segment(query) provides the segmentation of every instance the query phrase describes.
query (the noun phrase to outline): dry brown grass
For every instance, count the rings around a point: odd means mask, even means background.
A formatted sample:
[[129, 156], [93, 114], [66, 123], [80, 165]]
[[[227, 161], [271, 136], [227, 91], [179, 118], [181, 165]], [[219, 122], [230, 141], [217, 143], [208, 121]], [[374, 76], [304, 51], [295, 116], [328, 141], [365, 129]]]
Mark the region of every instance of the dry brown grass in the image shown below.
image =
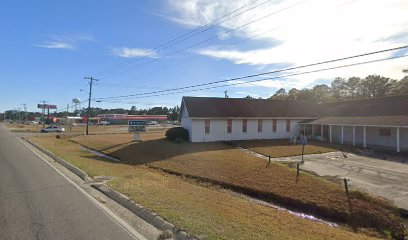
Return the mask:
[[[105, 126], [99, 125], [90, 125], [88, 130], [92, 133], [126, 133], [127, 131], [127, 126], [115, 125], [109, 125]], [[15, 132], [39, 132], [43, 128], [42, 124], [33, 125], [29, 125], [16, 123], [5, 123], [5, 125], [10, 131]], [[73, 126], [71, 130], [65, 129], [68, 131], [65, 133], [84, 133], [86, 129], [86, 125], [76, 125], [78, 126]], [[64, 124], [62, 127], [67, 128]], [[48, 124], [44, 125], [48, 127]]]
[[[113, 163], [94, 156], [88, 153], [80, 151], [80, 146], [65, 139], [56, 140], [50, 136], [35, 137], [31, 139], [68, 161], [82, 169], [92, 176], [108, 175], [119, 177], [108, 183], [111, 187], [129, 196], [135, 201], [154, 211], [177, 226], [200, 238], [207, 239], [319, 239], [370, 239], [367, 235], [353, 233], [342, 228], [336, 228], [302, 219], [285, 212], [259, 205], [237, 196], [231, 195], [228, 191], [215, 189], [211, 187], [204, 187], [193, 182], [142, 166], [137, 166], [119, 163]], [[131, 139], [131, 136], [123, 136], [122, 141], [116, 140], [116, 144], [125, 142]], [[105, 142], [104, 138], [100, 138], [100, 142]], [[88, 140], [97, 137], [92, 135]]]
[[[295, 156], [301, 155], [302, 151], [302, 145], [298, 144], [297, 145], [289, 144], [288, 140], [262, 140], [240, 141], [232, 141], [232, 143], [238, 146], [249, 149], [256, 152], [267, 156], [269, 155], [274, 158], [278, 157], [282, 157]], [[345, 148], [341, 145], [324, 143], [315, 141], [306, 144], [304, 150], [304, 154], [317, 154], [342, 150]]]
[[6, 123], [4, 124], [10, 131], [15, 132], [39, 132], [42, 127], [42, 125], [29, 125], [13, 123]]
[[144, 135], [144, 141], [140, 143], [130, 143], [131, 135], [116, 135], [110, 138], [102, 136], [81, 136], [73, 139], [83, 144], [98, 149], [117, 157], [132, 165], [148, 164], [175, 174], [180, 174], [219, 184], [251, 195], [296, 209], [314, 214], [339, 222], [343, 222], [355, 227], [367, 227], [382, 230], [391, 230], [395, 233], [401, 234], [400, 218], [397, 209], [384, 201], [354, 191], [349, 202], [341, 186], [324, 180], [319, 177], [301, 173], [298, 183], [296, 179], [296, 172], [288, 167], [277, 164], [271, 164], [268, 168], [265, 161], [248, 154], [246, 154], [223, 143], [183, 143], [179, 144], [168, 141], [156, 135]]

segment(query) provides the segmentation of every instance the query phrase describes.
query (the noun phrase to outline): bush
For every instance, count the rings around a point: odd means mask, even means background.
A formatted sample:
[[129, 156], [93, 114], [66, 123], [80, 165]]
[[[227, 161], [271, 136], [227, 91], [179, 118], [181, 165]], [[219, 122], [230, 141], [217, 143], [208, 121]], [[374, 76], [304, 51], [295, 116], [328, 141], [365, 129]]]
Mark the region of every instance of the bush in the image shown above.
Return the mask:
[[165, 135], [167, 139], [172, 141], [178, 138], [180, 138], [187, 141], [189, 140], [189, 135], [187, 130], [182, 127], [175, 127], [167, 130]]
[[177, 138], [173, 141], [176, 143], [182, 143], [185, 141], [183, 139], [178, 137], [179, 138]]

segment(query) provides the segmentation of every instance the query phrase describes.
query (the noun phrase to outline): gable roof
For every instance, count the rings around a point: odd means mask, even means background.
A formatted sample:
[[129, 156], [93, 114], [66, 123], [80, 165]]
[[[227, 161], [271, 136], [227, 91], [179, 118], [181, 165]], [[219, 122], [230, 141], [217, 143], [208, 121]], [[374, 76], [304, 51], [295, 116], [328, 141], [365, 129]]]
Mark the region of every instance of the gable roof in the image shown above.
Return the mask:
[[369, 116], [347, 117], [325, 117], [315, 120], [305, 122], [305, 124], [326, 125], [339, 125], [372, 126], [393, 126], [395, 127], [408, 126], [408, 115], [401, 116]]
[[230, 98], [219, 98], [197, 97], [183, 97], [182, 104], [185, 104], [189, 117], [198, 118], [208, 117], [217, 118], [225, 118], [229, 117], [238, 118], [252, 118], [275, 117], [287, 117], [291, 118], [295, 117], [310, 118], [317, 118], [319, 115], [317, 105], [310, 102], [304, 101], [274, 100], [262, 99]]
[[322, 110], [322, 116], [327, 117], [348, 117], [371, 116], [389, 116], [408, 115], [408, 95], [401, 95], [397, 96], [391, 96], [375, 98], [337, 102], [325, 104], [321, 104]]
[[386, 97], [356, 100], [338, 102], [323, 104], [318, 104], [306, 101], [277, 100], [263, 99], [229, 98], [199, 97], [183, 97], [182, 102], [186, 107], [189, 117], [196, 118], [262, 118], [266, 117], [297, 118], [313, 118], [315, 119], [325, 117], [352, 117], [375, 116], [408, 116], [408, 95], [400, 95]]

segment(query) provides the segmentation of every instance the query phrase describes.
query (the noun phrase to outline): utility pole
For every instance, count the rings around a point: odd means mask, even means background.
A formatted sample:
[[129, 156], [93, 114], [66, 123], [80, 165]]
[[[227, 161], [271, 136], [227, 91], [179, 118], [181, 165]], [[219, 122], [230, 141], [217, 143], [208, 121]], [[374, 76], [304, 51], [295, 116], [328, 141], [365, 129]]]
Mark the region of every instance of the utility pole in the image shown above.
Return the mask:
[[26, 115], [26, 108], [27, 110], [26, 105], [28, 104], [23, 103], [25, 104], [22, 104], [24, 110], [23, 115], [23, 121], [24, 121], [28, 120], [26, 118], [27, 113]]
[[91, 106], [91, 101], [92, 91], [93, 81], [97, 81], [99, 80], [92, 77], [84, 77], [84, 79], [89, 80], [89, 90], [88, 107], [87, 111], [86, 128], [86, 135], [88, 135], [89, 131], [89, 122]]

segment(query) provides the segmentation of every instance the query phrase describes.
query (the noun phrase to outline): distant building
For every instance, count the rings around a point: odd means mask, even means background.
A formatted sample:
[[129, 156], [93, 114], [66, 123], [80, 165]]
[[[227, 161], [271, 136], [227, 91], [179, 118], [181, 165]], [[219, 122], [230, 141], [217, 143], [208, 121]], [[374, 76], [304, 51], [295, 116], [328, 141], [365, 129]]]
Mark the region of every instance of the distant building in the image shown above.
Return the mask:
[[167, 121], [167, 115], [138, 115], [118, 114], [101, 114], [97, 115], [98, 120], [99, 118], [98, 122], [105, 121], [109, 122], [111, 124], [116, 124], [127, 125], [129, 120], [143, 120], [150, 121], [163, 122]]
[[223, 98], [183, 97], [181, 105], [181, 125], [189, 131], [190, 141], [199, 142], [262, 139], [288, 139], [298, 135], [302, 130], [308, 137], [330, 142], [345, 144], [359, 145], [364, 147], [371, 146], [393, 148], [399, 151], [408, 149], [408, 95], [339, 102], [327, 104], [316, 104], [304, 101]]

